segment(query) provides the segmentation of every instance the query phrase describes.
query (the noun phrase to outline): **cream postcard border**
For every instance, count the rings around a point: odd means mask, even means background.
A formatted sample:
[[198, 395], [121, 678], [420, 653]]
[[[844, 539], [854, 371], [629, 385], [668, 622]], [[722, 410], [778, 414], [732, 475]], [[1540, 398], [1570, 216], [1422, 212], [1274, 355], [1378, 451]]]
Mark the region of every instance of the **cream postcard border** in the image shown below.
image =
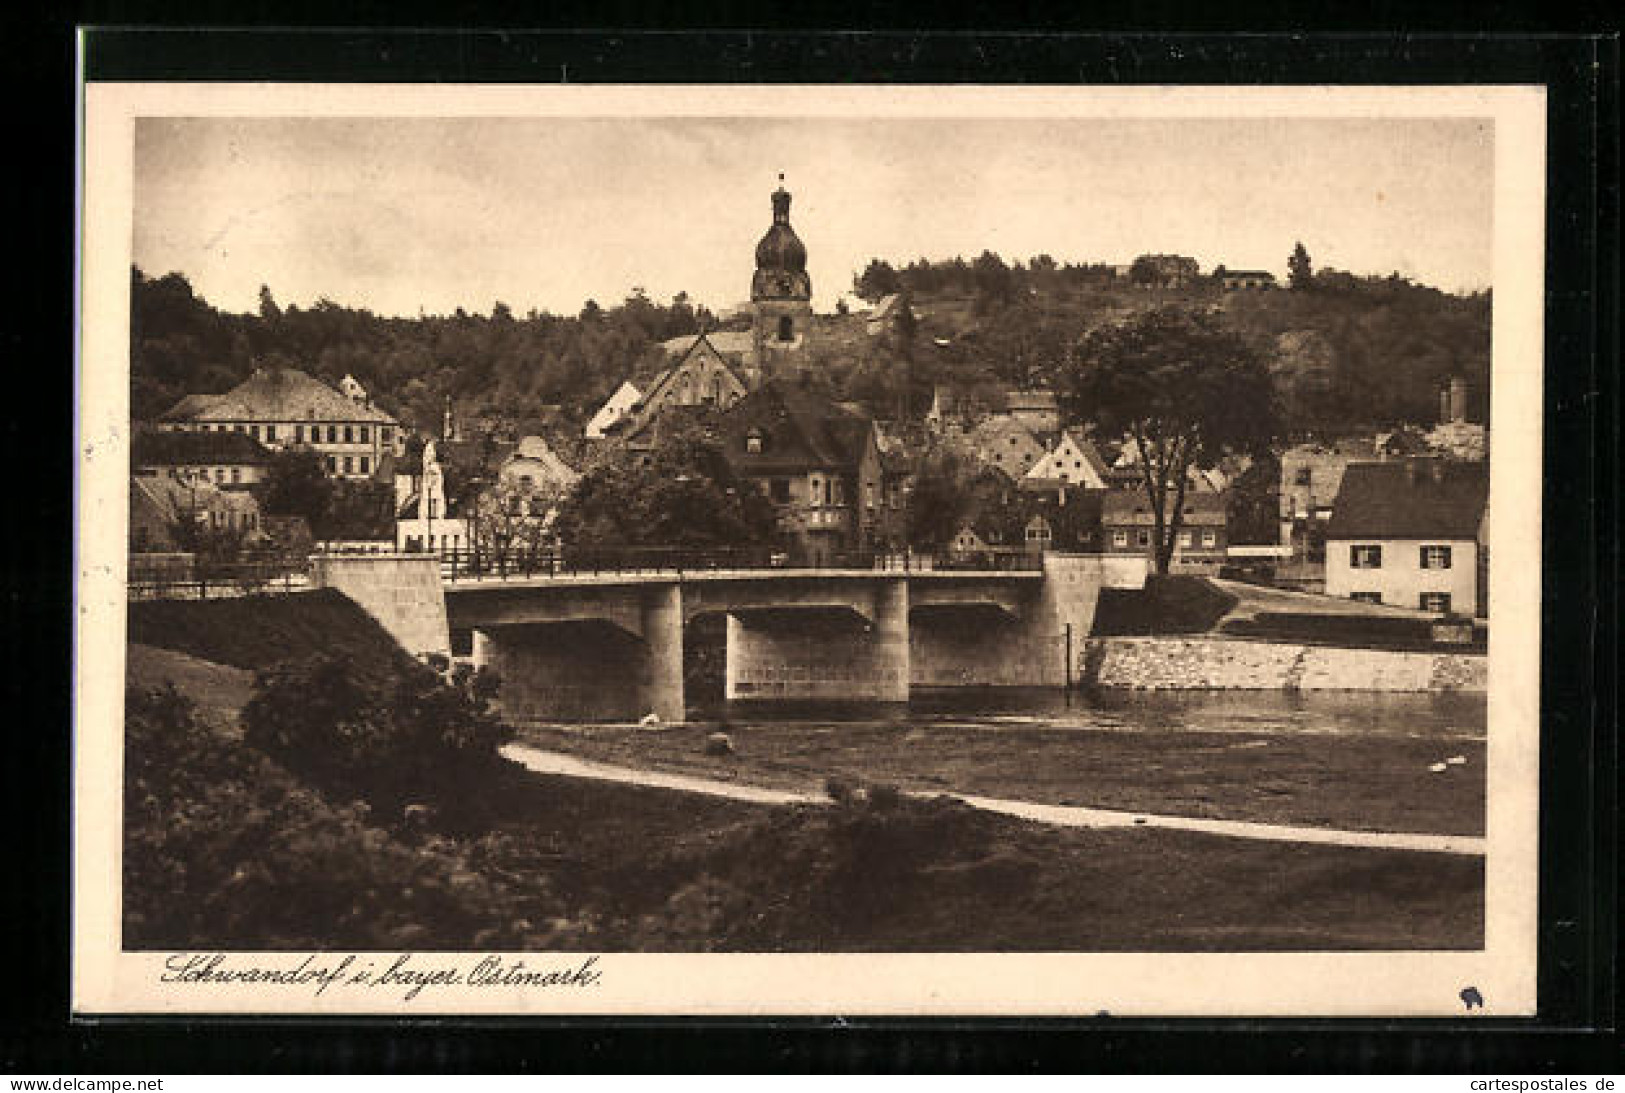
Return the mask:
[[[79, 297], [74, 785], [73, 1006], [77, 1013], [350, 1013], [1078, 1015], [1313, 1016], [1464, 1016], [1460, 990], [1476, 986], [1485, 1003], [1472, 1017], [1533, 1014], [1536, 983], [1545, 95], [1543, 87], [1305, 87], [499, 86], [90, 83], [82, 91]], [[1480, 952], [1244, 954], [602, 954], [599, 984], [585, 991], [437, 988], [410, 1002], [379, 992], [226, 986], [168, 986], [158, 981], [167, 954], [120, 952], [121, 787], [128, 450], [128, 348], [134, 118], [142, 116], [976, 117], [1225, 118], [1483, 117], [1494, 124], [1495, 198], [1491, 499], [1491, 605], [1485, 949]]]

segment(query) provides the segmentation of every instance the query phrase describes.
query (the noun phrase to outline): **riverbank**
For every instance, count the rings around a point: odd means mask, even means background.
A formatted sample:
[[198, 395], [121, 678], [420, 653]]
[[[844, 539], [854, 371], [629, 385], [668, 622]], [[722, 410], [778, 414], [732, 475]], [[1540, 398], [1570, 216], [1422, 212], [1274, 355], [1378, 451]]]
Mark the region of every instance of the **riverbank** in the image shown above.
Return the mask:
[[740, 783], [794, 793], [821, 793], [828, 779], [893, 785], [910, 792], [936, 792], [1189, 817], [1376, 831], [1478, 836], [1484, 832], [1485, 749], [1482, 733], [1482, 704], [1469, 696], [1327, 696], [1305, 704], [1276, 695], [1263, 707], [1257, 695], [1101, 695], [1099, 705], [1043, 714], [945, 720], [745, 722], [725, 726], [734, 747], [732, 755], [707, 754], [706, 741], [715, 723], [654, 728], [603, 725], [523, 729], [520, 742], [600, 762]]
[[1409, 652], [1210, 637], [1118, 637], [1089, 639], [1083, 656], [1082, 675], [1087, 685], [1135, 690], [1170, 691], [1237, 690], [1487, 693], [1488, 675], [1486, 656], [1451, 652]]

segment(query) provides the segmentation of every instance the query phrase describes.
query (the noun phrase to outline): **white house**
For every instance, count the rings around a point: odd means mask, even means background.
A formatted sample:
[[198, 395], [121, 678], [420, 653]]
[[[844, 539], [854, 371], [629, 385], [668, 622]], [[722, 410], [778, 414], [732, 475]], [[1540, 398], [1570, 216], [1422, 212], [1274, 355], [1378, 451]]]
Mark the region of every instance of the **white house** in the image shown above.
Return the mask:
[[1330, 595], [1439, 613], [1480, 614], [1485, 606], [1480, 591], [1487, 521], [1488, 475], [1484, 464], [1427, 459], [1349, 465], [1344, 473], [1326, 532], [1326, 592]]
[[607, 432], [627, 414], [631, 408], [640, 402], [642, 395], [638, 388], [629, 381], [624, 381], [597, 411], [585, 427], [584, 436], [589, 439], [603, 439]]
[[463, 549], [469, 546], [467, 522], [461, 514], [453, 515], [447, 502], [443, 470], [438, 458], [436, 442], [430, 440], [422, 451], [422, 471], [415, 489], [402, 500], [397, 510], [396, 529], [396, 548], [405, 551], [440, 551]]

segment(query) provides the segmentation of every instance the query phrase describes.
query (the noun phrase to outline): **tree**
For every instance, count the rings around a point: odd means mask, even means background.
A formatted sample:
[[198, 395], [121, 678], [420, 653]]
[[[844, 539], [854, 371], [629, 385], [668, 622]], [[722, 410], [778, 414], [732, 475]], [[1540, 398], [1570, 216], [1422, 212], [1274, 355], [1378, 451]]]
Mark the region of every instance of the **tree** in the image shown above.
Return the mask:
[[281, 319], [282, 313], [268, 285], [262, 284], [259, 291], [259, 317], [267, 323], [272, 323]]
[[712, 428], [687, 424], [661, 439], [645, 462], [625, 456], [607, 461], [581, 478], [559, 510], [557, 525], [560, 538], [567, 546], [738, 546], [767, 545], [775, 541], [776, 519], [772, 505], [753, 484], [735, 478]]
[[256, 487], [261, 511], [267, 516], [303, 516], [313, 529], [326, 520], [334, 503], [333, 482], [327, 477], [320, 453], [310, 449], [294, 448], [272, 452], [265, 478]]
[[867, 267], [854, 281], [854, 293], [872, 304], [887, 295], [902, 291], [902, 282], [897, 272], [888, 262], [878, 259], [871, 259]]
[[1296, 290], [1307, 290], [1313, 287], [1313, 277], [1310, 257], [1302, 241], [1296, 243], [1293, 251], [1288, 260], [1289, 278], [1289, 288]]
[[1222, 326], [1218, 314], [1163, 307], [1090, 332], [1060, 377], [1062, 402], [1068, 413], [1095, 427], [1101, 435], [1131, 437], [1140, 456], [1141, 483], [1152, 512], [1154, 561], [1157, 573], [1166, 575], [1183, 521], [1185, 494], [1192, 468], [1212, 468], [1224, 454], [1262, 452], [1275, 433], [1276, 409], [1272, 378], [1262, 358], [1242, 336]]

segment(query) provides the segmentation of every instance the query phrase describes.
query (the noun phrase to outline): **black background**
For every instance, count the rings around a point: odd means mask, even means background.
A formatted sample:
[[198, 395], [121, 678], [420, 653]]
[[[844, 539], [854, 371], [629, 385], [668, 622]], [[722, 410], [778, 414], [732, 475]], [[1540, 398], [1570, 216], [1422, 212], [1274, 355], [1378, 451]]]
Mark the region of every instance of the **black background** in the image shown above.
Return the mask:
[[[821, 34], [784, 29], [817, 18], [809, 9], [743, 9], [711, 15], [714, 27], [780, 24], [774, 31], [598, 32], [110, 29], [154, 20], [202, 25], [299, 22], [262, 4], [168, 6], [162, 14], [126, 3], [90, 5], [76, 13], [8, 12], [0, 39], [5, 44], [8, 285], [0, 367], [11, 382], [3, 436], [11, 499], [0, 551], [7, 583], [3, 621], [10, 648], [0, 742], [6, 876], [0, 886], [0, 1071], [49, 1074], [290, 1070], [751, 1071], [1350, 1071], [1619, 1072], [1617, 883], [1618, 259], [1618, 36], [1555, 35], [1535, 14], [1505, 5], [1414, 11], [1407, 5], [1358, 9], [1312, 34], [1188, 35], [1140, 32], [1160, 25], [1198, 30], [1250, 14], [1257, 29], [1291, 30], [1287, 6], [1118, 5], [1114, 34], [889, 32]], [[1405, 1022], [985, 1021], [473, 1021], [73, 1020], [68, 1013], [73, 501], [74, 20], [99, 27], [83, 48], [88, 79], [168, 80], [555, 82], [567, 64], [570, 82], [1544, 84], [1549, 90], [1540, 1018]], [[411, 5], [322, 6], [299, 14], [362, 25], [413, 15]], [[492, 10], [445, 3], [417, 13], [443, 25], [491, 25]], [[605, 4], [581, 25], [646, 24], [652, 6]], [[1403, 13], [1412, 33], [1358, 33]], [[1496, 33], [1471, 37], [1441, 32], [1453, 19]], [[1595, 9], [1567, 29], [1605, 30]], [[885, 7], [869, 17], [903, 27], [901, 14]]]

